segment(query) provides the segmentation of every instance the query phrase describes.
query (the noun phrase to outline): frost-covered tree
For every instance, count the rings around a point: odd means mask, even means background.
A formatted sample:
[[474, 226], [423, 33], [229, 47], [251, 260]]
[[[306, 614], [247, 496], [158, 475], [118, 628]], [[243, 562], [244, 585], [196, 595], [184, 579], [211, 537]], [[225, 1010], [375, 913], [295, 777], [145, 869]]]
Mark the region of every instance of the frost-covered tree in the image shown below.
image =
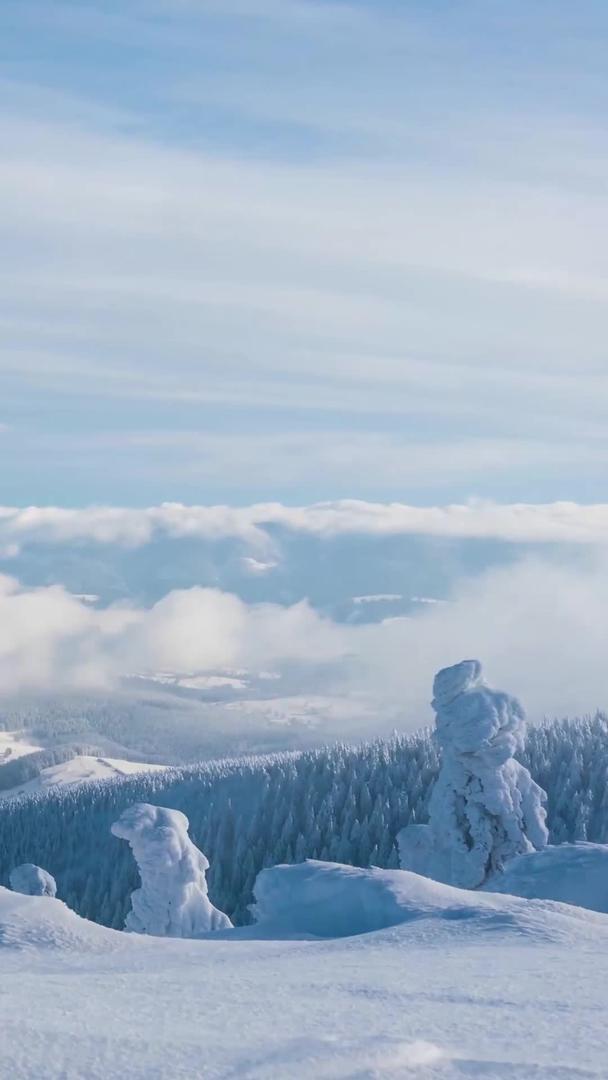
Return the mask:
[[[207, 855], [211, 864], [207, 876], [210, 900], [237, 924], [248, 922], [253, 883], [261, 868], [291, 859], [297, 862], [316, 857], [362, 866], [398, 867], [396, 836], [407, 824], [428, 822], [429, 797], [439, 773], [439, 744], [425, 731], [350, 747], [342, 744], [303, 752], [214, 761], [155, 773], [142, 773], [109, 781], [57, 788], [51, 793], [4, 801], [0, 815], [0, 885], [8, 885], [11, 868], [28, 860], [51, 869], [63, 899], [76, 913], [117, 929], [124, 926], [132, 892], [139, 886], [137, 867], [127, 844], [118, 844], [109, 833], [111, 825], [129, 805], [144, 802], [170, 807], [187, 814], [192, 840]], [[547, 817], [551, 844], [580, 839], [583, 823], [588, 841], [608, 844], [608, 717], [600, 713], [590, 718], [543, 722], [529, 727], [524, 750], [516, 756], [548, 794]], [[358, 819], [361, 832], [352, 828]]]
[[52, 875], [42, 868], [34, 864], [26, 863], [16, 867], [11, 871], [9, 879], [12, 891], [28, 895], [55, 897], [57, 891], [56, 882]]
[[439, 672], [434, 679], [432, 704], [436, 714], [436, 736], [442, 751], [440, 773], [429, 800], [429, 825], [409, 825], [398, 835], [402, 867], [446, 883], [466, 888], [476, 888], [514, 856], [540, 849], [546, 845], [548, 836], [545, 820], [545, 794], [524, 766], [514, 759], [514, 754], [524, 748], [525, 716], [520, 703], [508, 694], [491, 689], [484, 680], [479, 660], [467, 660]]
[[194, 844], [188, 836], [189, 819], [179, 811], [144, 803], [139, 803], [126, 809], [111, 828], [112, 833], [117, 837], [128, 841], [138, 866], [142, 886], [131, 895], [131, 908], [125, 922], [125, 929], [133, 932], [162, 936], [191, 938], [213, 931], [229, 928], [232, 924], [228, 916], [213, 906], [208, 898], [206, 876], [209, 863], [205, 856]]

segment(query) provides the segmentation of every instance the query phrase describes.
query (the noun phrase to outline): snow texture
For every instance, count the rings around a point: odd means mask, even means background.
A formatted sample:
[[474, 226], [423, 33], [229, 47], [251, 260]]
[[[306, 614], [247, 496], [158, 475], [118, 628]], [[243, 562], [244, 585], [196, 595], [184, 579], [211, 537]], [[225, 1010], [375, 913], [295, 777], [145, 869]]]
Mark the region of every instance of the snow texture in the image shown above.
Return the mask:
[[439, 671], [434, 680], [432, 704], [436, 714], [436, 735], [442, 751], [442, 766], [430, 799], [428, 825], [408, 825], [399, 835], [401, 867], [447, 883], [466, 888], [477, 888], [515, 856], [542, 849], [547, 844], [548, 834], [545, 822], [545, 793], [533, 780], [528, 770], [514, 759], [514, 754], [523, 749], [525, 733], [525, 715], [519, 702], [508, 694], [491, 689], [484, 680], [479, 660], [465, 660], [456, 665]]
[[492, 875], [483, 888], [491, 892], [512, 894], [519, 897], [549, 899], [608, 914], [608, 845], [578, 842], [547, 847], [540, 851], [516, 857], [508, 863], [503, 872]]
[[[120, 945], [121, 939], [128, 940], [125, 935], [84, 919], [73, 912], [61, 901], [55, 898], [17, 893], [0, 887], [0, 955], [4, 961], [6, 950], [14, 950], [20, 953], [30, 953], [39, 950], [85, 955], [92, 952], [110, 952]], [[0, 1069], [0, 1076], [5, 1076]]]
[[[317, 863], [265, 871], [261, 881], [274, 882], [272, 908], [262, 924], [194, 940], [173, 940], [120, 933], [83, 920], [55, 899], [21, 896], [0, 888], [0, 1076], [16, 1080], [81, 1080], [185, 1080], [191, 1078], [265, 1080], [407, 1080], [604, 1080], [606, 1076], [605, 988], [608, 977], [608, 916], [565, 905], [455, 889], [406, 872], [364, 870]], [[367, 926], [400, 916], [401, 925], [338, 940], [300, 940], [320, 906], [343, 933], [355, 910], [368, 912]]]
[[[602, 917], [550, 899], [526, 899], [515, 896], [500, 896], [489, 892], [462, 890], [407, 871], [366, 868], [309, 860], [302, 864], [282, 865], [263, 870], [258, 876], [254, 889], [255, 901], [251, 909], [257, 924], [282, 936], [349, 937], [381, 930], [406, 923], [432, 919], [438, 934], [442, 924], [455, 924], [475, 920], [478, 926], [489, 929], [493, 924], [521, 936], [540, 938], [551, 937], [560, 927], [561, 920], [588, 926], [595, 920], [600, 927], [607, 925]], [[568, 845], [570, 857], [576, 858], [573, 845]]]
[[35, 864], [25, 863], [13, 869], [10, 875], [10, 883], [12, 891], [32, 896], [40, 896], [55, 897], [57, 890], [55, 879], [50, 873]]
[[153, 773], [169, 768], [163, 764], [148, 763], [98, 756], [78, 754], [69, 760], [41, 769], [38, 775], [32, 779], [6, 790], [0, 790], [0, 801], [16, 798], [24, 794], [44, 793], [58, 788], [85, 783], [130, 776], [139, 773]]
[[137, 862], [142, 886], [131, 895], [132, 907], [126, 918], [125, 929], [138, 933], [174, 937], [196, 937], [233, 926], [230, 919], [210, 903], [207, 891], [206, 872], [209, 866], [208, 860], [188, 837], [188, 818], [179, 811], [144, 803], [139, 803], [128, 808], [112, 826], [112, 832], [116, 837], [127, 840]]

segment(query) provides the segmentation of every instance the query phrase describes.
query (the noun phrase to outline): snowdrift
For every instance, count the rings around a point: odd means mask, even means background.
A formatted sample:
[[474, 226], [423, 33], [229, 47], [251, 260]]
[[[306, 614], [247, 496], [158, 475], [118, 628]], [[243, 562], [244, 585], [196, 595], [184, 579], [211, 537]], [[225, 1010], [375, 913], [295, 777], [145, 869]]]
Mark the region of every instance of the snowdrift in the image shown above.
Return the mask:
[[494, 875], [483, 888], [493, 893], [507, 893], [518, 897], [553, 900], [608, 914], [608, 845], [579, 842], [548, 847], [540, 851], [516, 857], [506, 865], [504, 872]]
[[30, 895], [45, 896], [55, 898], [57, 890], [55, 879], [44, 869], [34, 864], [24, 863], [12, 870], [9, 878], [12, 891]]
[[121, 946], [126, 936], [82, 918], [69, 909], [62, 901], [46, 896], [34, 896], [13, 892], [0, 886], [0, 951], [7, 949], [31, 951], [37, 949], [51, 949], [77, 953], [113, 951]]
[[456, 932], [458, 923], [466, 924], [467, 933], [502, 930], [541, 940], [560, 940], [564, 934], [591, 927], [608, 935], [608, 919], [601, 915], [547, 899], [528, 899], [495, 893], [464, 890], [442, 884], [408, 871], [357, 868], [345, 865], [310, 860], [301, 864], [277, 866], [263, 870], [258, 876], [254, 889], [255, 902], [251, 909], [257, 925], [267, 933], [271, 930], [279, 936], [311, 936], [325, 938], [337, 938], [359, 935], [405, 924], [433, 920], [437, 926], [447, 924]]

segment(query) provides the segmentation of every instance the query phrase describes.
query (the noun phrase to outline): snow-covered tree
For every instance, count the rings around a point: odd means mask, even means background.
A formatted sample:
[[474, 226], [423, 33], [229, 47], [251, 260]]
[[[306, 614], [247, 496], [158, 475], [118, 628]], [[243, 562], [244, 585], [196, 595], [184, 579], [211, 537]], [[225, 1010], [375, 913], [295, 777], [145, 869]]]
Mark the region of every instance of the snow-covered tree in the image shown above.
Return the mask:
[[210, 903], [207, 891], [206, 872], [209, 866], [208, 860], [188, 837], [189, 819], [179, 811], [144, 803], [138, 803], [126, 809], [110, 829], [115, 836], [128, 841], [138, 866], [142, 886], [131, 895], [131, 908], [125, 922], [125, 929], [133, 932], [162, 936], [190, 938], [233, 926], [230, 919]]
[[26, 863], [16, 867], [11, 871], [9, 879], [12, 891], [28, 895], [55, 897], [57, 890], [55, 879], [49, 872], [34, 864]]
[[514, 856], [541, 849], [548, 841], [544, 806], [546, 796], [525, 767], [514, 759], [514, 754], [524, 748], [525, 716], [520, 703], [508, 694], [491, 689], [485, 682], [479, 661], [467, 660], [437, 673], [434, 682], [432, 704], [436, 714], [436, 736], [442, 751], [441, 769], [429, 802], [429, 825], [408, 825], [398, 836], [402, 867], [446, 883], [466, 888], [476, 888]]
[[[343, 744], [303, 752], [209, 762], [153, 773], [142, 773], [109, 782], [64, 787], [54, 791], [52, 800], [45, 796], [3, 801], [0, 816], [0, 885], [8, 885], [11, 868], [29, 860], [53, 868], [63, 900], [79, 914], [117, 929], [124, 926], [132, 892], [140, 883], [130, 848], [113, 840], [109, 828], [127, 807], [142, 801], [180, 809], [189, 818], [192, 841], [208, 855], [211, 865], [207, 875], [210, 900], [237, 924], [249, 921], [253, 882], [262, 868], [293, 857], [295, 863], [314, 856], [317, 834], [322, 835], [318, 854], [337, 862], [395, 868], [399, 865], [395, 839], [406, 824], [428, 822], [429, 797], [439, 773], [439, 744], [426, 730], [350, 747]], [[548, 794], [547, 821], [552, 845], [580, 838], [583, 823], [588, 841], [608, 844], [608, 717], [599, 713], [589, 718], [542, 722], [529, 727], [524, 749], [516, 756]], [[364, 831], [357, 845], [350, 840], [355, 819]], [[366, 803], [365, 788], [373, 801], [370, 815], [362, 817], [361, 807]], [[367, 851], [366, 821], [371, 849]]]

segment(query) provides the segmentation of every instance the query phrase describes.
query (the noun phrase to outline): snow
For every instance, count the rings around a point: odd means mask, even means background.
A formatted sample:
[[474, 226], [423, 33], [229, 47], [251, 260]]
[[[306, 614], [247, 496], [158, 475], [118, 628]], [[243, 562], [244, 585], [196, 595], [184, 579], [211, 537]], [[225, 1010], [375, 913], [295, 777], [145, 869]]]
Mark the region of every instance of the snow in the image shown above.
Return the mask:
[[180, 677], [178, 686], [190, 689], [211, 690], [222, 688], [230, 688], [236, 690], [246, 690], [248, 685], [246, 679], [215, 675], [195, 675], [188, 677]]
[[13, 951], [23, 955], [37, 955], [40, 951], [53, 950], [56, 960], [62, 954], [66, 956], [80, 954], [84, 956], [99, 951], [114, 951], [122, 945], [122, 935], [84, 919], [74, 913], [60, 900], [42, 896], [29, 896], [0, 887], [0, 953], [3, 963], [10, 960]]
[[484, 891], [471, 892], [446, 885], [408, 871], [373, 868], [364, 869], [340, 864], [308, 860], [301, 864], [281, 865], [263, 870], [256, 879], [252, 909], [256, 923], [287, 935], [313, 935], [317, 937], [351, 937], [415, 921], [434, 919], [437, 933], [441, 924], [448, 923], [451, 927], [460, 922], [474, 920], [486, 930], [497, 924], [505, 931], [509, 926], [515, 933], [540, 939], [557, 931], [561, 934], [563, 920], [588, 926], [594, 922], [608, 930], [608, 921], [602, 917], [592, 916], [577, 907], [557, 903], [552, 900], [525, 899], [514, 896], [505, 897]]
[[38, 744], [31, 742], [31, 736], [27, 733], [19, 731], [4, 731], [0, 730], [0, 766], [21, 757], [41, 750], [43, 748]]
[[[0, 888], [0, 1075], [16, 1080], [82, 1080], [182, 1080], [200, 1076], [210, 1080], [278, 1080], [372, 1078], [442, 1080], [589, 1080], [606, 1077], [605, 988], [608, 977], [608, 917], [563, 905], [453, 889], [397, 871], [387, 872], [379, 892], [377, 874], [360, 870], [346, 887], [338, 869], [314, 863], [301, 887], [336, 911], [350, 889], [374, 891], [373, 909], [382, 893], [390, 893], [408, 916], [404, 923], [351, 938], [295, 940], [271, 922], [198, 940], [161, 939], [112, 931], [78, 918], [56, 899], [21, 896]], [[275, 871], [275, 903], [280, 898], [282, 880], [291, 899], [297, 894], [288, 870]]]
[[182, 689], [211, 690], [222, 688], [229, 688], [237, 690], [246, 690], [249, 684], [246, 671], [238, 676], [231, 674], [196, 672], [185, 673], [165, 672], [156, 672], [144, 674], [138, 673], [131, 676], [131, 678], [158, 684], [171, 688]]
[[249, 721], [253, 718], [270, 726], [283, 727], [300, 726], [310, 728], [317, 728], [337, 726], [347, 721], [353, 726], [362, 721], [367, 722], [376, 715], [377, 702], [363, 695], [346, 696], [311, 694], [290, 695], [267, 697], [230, 702], [222, 707], [226, 714], [240, 714]]
[[608, 845], [584, 842], [546, 847], [541, 851], [516, 857], [507, 864], [503, 872], [493, 876], [484, 887], [493, 892], [507, 893], [521, 897], [549, 899], [579, 906], [608, 914]]
[[355, 605], [373, 604], [387, 602], [395, 602], [404, 599], [401, 593], [379, 593], [377, 594], [371, 594], [355, 596], [352, 598]]
[[432, 704], [436, 714], [436, 735], [442, 750], [441, 769], [429, 802], [429, 825], [408, 825], [398, 836], [402, 867], [465, 888], [476, 888], [515, 856], [544, 848], [548, 838], [544, 806], [546, 795], [513, 755], [524, 748], [525, 716], [520, 703], [508, 694], [491, 689], [484, 680], [479, 660], [466, 660], [438, 672], [434, 680]]
[[57, 890], [56, 882], [52, 875], [42, 868], [32, 863], [26, 863], [14, 868], [10, 874], [10, 886], [13, 891], [29, 895], [55, 897]]
[[241, 564], [248, 573], [259, 576], [267, 574], [277, 567], [278, 563], [272, 560], [266, 561], [262, 561], [251, 556], [243, 556], [241, 559]]
[[188, 837], [188, 819], [182, 812], [145, 803], [138, 803], [126, 809], [112, 827], [112, 833], [117, 837], [128, 841], [137, 862], [142, 886], [132, 893], [131, 906], [124, 928], [137, 933], [176, 937], [196, 937], [206, 933], [232, 927], [230, 919], [210, 903], [207, 892], [206, 872], [209, 867], [208, 860]]
[[142, 772], [151, 772], [166, 769], [165, 765], [137, 762], [119, 759], [86, 755], [78, 755], [68, 761], [42, 769], [37, 776], [15, 787], [0, 792], [0, 800], [12, 798], [25, 794], [44, 793], [57, 787], [79, 784], [90, 781], [96, 781], [131, 775]]

